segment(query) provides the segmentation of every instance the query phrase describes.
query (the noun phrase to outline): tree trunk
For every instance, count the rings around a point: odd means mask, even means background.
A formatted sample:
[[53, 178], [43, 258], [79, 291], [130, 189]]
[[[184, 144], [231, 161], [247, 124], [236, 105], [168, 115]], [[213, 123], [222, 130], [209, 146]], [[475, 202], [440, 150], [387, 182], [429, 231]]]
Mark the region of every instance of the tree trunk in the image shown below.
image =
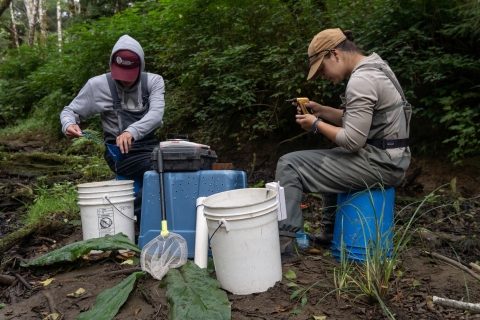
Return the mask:
[[18, 33], [16, 28], [16, 24], [13, 6], [13, 4], [14, 3], [10, 2], [10, 7], [11, 25], [11, 30], [14, 42], [16, 48], [19, 48], [19, 42]]
[[9, 8], [11, 1], [12, 0], [1, 0], [0, 3], [0, 16], [2, 15], [7, 8]]
[[68, 0], [68, 5], [70, 17], [75, 17], [76, 13], [75, 8], [75, 4], [74, 0]]
[[60, 1], [57, 1], [57, 24], [58, 42], [59, 52], [63, 51], [62, 50], [62, 29], [61, 12]]
[[40, 41], [42, 44], [46, 44], [47, 28], [47, 18], [45, 6], [46, 6], [46, 0], [39, 0], [39, 14], [41, 33]]
[[29, 28], [28, 43], [30, 45], [34, 45], [35, 28], [38, 21], [38, 16], [39, 0], [24, 0], [25, 5], [27, 13], [27, 16]]

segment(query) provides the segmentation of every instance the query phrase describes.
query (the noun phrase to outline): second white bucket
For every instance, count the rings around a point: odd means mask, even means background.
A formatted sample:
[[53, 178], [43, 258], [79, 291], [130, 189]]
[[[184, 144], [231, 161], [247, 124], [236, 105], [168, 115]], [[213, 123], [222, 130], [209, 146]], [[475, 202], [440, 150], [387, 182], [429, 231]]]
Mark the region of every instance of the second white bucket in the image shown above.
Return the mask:
[[206, 218], [217, 279], [223, 289], [235, 294], [243, 295], [266, 291], [282, 278], [282, 270], [277, 217], [278, 203], [275, 190], [260, 188], [251, 188], [247, 189], [239, 189], [218, 193], [208, 197], [204, 201], [204, 214]]
[[81, 184], [77, 185], [80, 210], [82, 224], [83, 240], [102, 237], [108, 234], [113, 235], [121, 232], [127, 236], [131, 241], [135, 242], [134, 215], [134, 211], [133, 180], [129, 180], [115, 181], [107, 181]]

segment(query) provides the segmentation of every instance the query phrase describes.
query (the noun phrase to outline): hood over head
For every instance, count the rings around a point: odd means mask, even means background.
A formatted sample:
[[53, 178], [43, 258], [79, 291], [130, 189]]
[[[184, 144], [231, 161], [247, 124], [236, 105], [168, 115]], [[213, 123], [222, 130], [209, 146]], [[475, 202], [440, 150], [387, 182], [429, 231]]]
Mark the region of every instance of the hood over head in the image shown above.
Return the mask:
[[119, 80], [131, 82], [136, 82], [139, 78], [139, 74], [145, 69], [144, 52], [140, 44], [133, 38], [127, 35], [122, 35], [113, 47], [110, 59], [110, 68], [112, 76], [115, 80]]

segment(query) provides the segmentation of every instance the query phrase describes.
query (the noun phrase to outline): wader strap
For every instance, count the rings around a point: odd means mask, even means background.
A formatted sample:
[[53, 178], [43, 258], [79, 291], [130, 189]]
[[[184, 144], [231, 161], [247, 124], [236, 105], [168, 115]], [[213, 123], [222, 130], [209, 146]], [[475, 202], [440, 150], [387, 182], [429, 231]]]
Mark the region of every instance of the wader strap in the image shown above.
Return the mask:
[[[111, 73], [107, 73], [106, 75], [111, 94], [113, 102], [113, 106], [114, 110], [118, 110], [122, 109], [121, 102], [120, 98], [119, 97], [116, 85], [111, 75]], [[148, 81], [148, 74], [142, 71], [141, 78], [142, 101], [143, 106], [144, 106], [149, 102]]]
[[117, 110], [122, 109], [121, 102], [121, 101], [119, 98], [117, 89], [114, 81], [111, 75], [111, 73], [107, 73], [106, 75], [108, 83], [112, 98], [113, 102], [113, 106], [114, 110]]
[[379, 139], [367, 139], [366, 143], [383, 150], [388, 149], [398, 148], [407, 147], [409, 146], [409, 139], [407, 138], [405, 139], [397, 139], [393, 140]]
[[142, 99], [142, 103], [144, 107], [149, 103], [148, 81], [148, 75], [146, 72], [142, 72], [141, 77], [141, 81]]
[[403, 91], [401, 87], [397, 81], [387, 72], [384, 70], [383, 69], [381, 65], [376, 63], [374, 64], [365, 64], [359, 67], [372, 67], [380, 70], [388, 77], [395, 87], [401, 96], [403, 101], [407, 102]]

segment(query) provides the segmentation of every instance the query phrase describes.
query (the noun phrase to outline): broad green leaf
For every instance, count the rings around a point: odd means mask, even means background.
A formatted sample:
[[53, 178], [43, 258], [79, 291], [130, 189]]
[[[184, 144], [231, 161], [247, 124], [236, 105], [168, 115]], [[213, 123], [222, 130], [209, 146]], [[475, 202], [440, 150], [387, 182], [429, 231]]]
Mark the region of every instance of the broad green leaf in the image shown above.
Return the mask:
[[57, 262], [74, 261], [79, 257], [90, 252], [92, 250], [100, 250], [104, 251], [125, 249], [134, 251], [140, 253], [141, 249], [137, 246], [126, 236], [121, 233], [112, 236], [108, 235], [101, 238], [95, 238], [77, 242], [67, 245], [61, 248], [48, 253], [26, 264], [21, 263], [21, 267], [41, 266], [51, 264]]
[[111, 288], [105, 290], [98, 295], [94, 303], [93, 309], [80, 313], [75, 320], [89, 320], [93, 319], [98, 320], [110, 320], [117, 314], [121, 306], [124, 304], [133, 288], [135, 281], [146, 273], [142, 271], [133, 273], [117, 285]]
[[295, 314], [296, 315], [302, 313], [302, 310], [298, 309], [291, 311], [290, 314]]
[[290, 282], [288, 283], [287, 284], [288, 287], [292, 287], [299, 286], [297, 284], [293, 282]]
[[413, 282], [413, 286], [416, 287], [421, 285], [421, 282], [417, 280], [414, 280]]
[[288, 270], [285, 274], [285, 278], [288, 279], [296, 279], [296, 275], [294, 271], [292, 270]]
[[220, 289], [220, 284], [217, 280], [210, 278], [208, 271], [200, 268], [190, 260], [186, 264], [179, 269], [170, 269], [165, 280], [168, 284], [168, 290], [166, 295], [170, 305], [170, 310], [169, 319], [195, 320], [226, 319], [231, 319], [231, 307], [226, 292]]
[[5, 308], [5, 303], [0, 303], [0, 308], [1, 310], [4, 306]]

